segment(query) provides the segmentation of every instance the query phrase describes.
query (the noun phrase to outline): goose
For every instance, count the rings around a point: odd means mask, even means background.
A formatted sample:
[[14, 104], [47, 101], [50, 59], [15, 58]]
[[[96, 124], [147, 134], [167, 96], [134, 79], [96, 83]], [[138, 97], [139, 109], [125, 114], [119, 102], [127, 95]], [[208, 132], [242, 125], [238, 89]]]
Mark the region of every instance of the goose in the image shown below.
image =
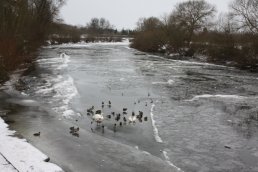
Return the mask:
[[127, 122], [127, 121], [126, 117], [123, 117], [123, 121], [126, 122]]
[[36, 133], [32, 134], [35, 136], [40, 136], [40, 132]]
[[127, 111], [127, 108], [123, 108], [123, 111]]
[[93, 115], [92, 120], [93, 118], [93, 122], [94, 121], [98, 124], [102, 123], [104, 119], [103, 113], [99, 113], [101, 114], [97, 114]]
[[122, 125], [122, 122], [119, 123], [121, 128]]
[[111, 101], [109, 101], [109, 105], [111, 105]]
[[144, 117], [144, 121], [147, 121], [148, 119], [148, 117]]

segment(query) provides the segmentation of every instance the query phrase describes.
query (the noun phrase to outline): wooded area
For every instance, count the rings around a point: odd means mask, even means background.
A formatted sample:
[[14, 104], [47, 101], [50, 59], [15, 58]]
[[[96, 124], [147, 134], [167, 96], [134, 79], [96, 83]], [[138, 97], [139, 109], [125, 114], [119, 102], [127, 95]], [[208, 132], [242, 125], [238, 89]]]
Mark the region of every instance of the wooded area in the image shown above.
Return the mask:
[[31, 53], [33, 52], [43, 44], [47, 37], [50, 31], [50, 26], [56, 19], [58, 12], [59, 8], [63, 5], [64, 1], [62, 0], [1, 0], [0, 3], [0, 59], [1, 63], [0, 70], [0, 74], [2, 77], [6, 76], [5, 73], [16, 68], [20, 64], [31, 60]]
[[228, 13], [218, 15], [217, 19], [215, 18], [216, 14], [216, 8], [212, 5], [203, 0], [190, 0], [190, 1], [179, 3], [174, 9], [172, 13], [161, 18], [153, 17], [140, 19], [138, 22], [137, 32], [134, 40], [132, 46], [137, 49], [148, 52], [171, 54], [177, 54], [179, 58], [187, 57], [196, 58], [205, 55], [208, 61], [221, 64], [225, 64], [225, 63], [242, 68], [247, 68], [253, 70], [257, 70], [258, 58], [258, 1], [248, 0], [234, 0], [230, 6], [230, 10]]

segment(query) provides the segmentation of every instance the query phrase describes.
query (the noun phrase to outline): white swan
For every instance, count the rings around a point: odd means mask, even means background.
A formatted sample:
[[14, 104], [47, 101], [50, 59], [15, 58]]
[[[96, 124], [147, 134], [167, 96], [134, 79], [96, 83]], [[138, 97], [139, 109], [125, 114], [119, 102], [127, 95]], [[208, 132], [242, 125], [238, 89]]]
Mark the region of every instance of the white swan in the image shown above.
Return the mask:
[[94, 114], [92, 118], [93, 120], [94, 121], [98, 124], [103, 122], [104, 118], [103, 113], [99, 114]]
[[135, 123], [136, 121], [136, 117], [134, 116], [130, 116], [128, 119], [129, 123], [133, 123], [131, 122]]

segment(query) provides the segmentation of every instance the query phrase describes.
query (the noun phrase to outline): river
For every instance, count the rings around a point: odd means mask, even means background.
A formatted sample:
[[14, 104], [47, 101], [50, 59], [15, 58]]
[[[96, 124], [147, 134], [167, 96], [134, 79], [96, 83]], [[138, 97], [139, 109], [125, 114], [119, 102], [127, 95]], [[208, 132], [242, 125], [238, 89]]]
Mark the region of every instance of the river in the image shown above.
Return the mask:
[[[137, 172], [168, 171], [258, 171], [258, 86], [258, 75], [233, 68], [205, 63], [167, 59], [159, 56], [140, 53], [130, 48], [127, 42], [121, 43], [105, 43], [71, 44], [43, 47], [40, 52], [39, 56], [29, 68], [14, 73], [11, 79], [0, 90], [1, 111], [5, 111], [8, 115], [4, 118], [13, 130], [17, 131], [17, 137], [25, 138], [31, 143], [51, 158], [51, 162], [58, 164], [66, 171], [80, 172], [89, 171], [93, 172], [106, 171], [133, 171]], [[87, 109], [93, 106], [95, 110], [101, 109], [104, 114], [103, 128], [91, 123], [91, 116], [87, 114]], [[143, 111], [144, 120], [129, 124], [128, 120], [133, 111], [137, 116], [139, 111]], [[70, 134], [70, 129], [73, 125], [80, 128], [77, 136]], [[33, 133], [41, 131], [41, 137], [34, 137]], [[115, 118], [116, 114], [121, 114], [121, 119], [117, 122]], [[123, 108], [127, 108], [126, 113], [123, 114]], [[127, 119], [126, 123], [122, 120]]]

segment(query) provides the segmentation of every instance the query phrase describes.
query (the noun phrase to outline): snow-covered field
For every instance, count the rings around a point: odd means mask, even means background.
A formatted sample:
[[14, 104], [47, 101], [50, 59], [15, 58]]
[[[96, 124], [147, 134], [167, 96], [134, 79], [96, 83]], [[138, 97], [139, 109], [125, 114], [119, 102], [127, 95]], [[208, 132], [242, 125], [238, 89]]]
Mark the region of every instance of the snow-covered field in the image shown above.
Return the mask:
[[0, 118], [0, 171], [3, 172], [18, 172], [16, 171], [23, 172], [59, 172], [63, 171], [61, 168], [56, 165], [52, 163], [46, 162], [45, 161], [48, 157], [30, 144], [24, 139], [20, 139], [13, 136], [15, 132], [8, 129], [8, 125]]

